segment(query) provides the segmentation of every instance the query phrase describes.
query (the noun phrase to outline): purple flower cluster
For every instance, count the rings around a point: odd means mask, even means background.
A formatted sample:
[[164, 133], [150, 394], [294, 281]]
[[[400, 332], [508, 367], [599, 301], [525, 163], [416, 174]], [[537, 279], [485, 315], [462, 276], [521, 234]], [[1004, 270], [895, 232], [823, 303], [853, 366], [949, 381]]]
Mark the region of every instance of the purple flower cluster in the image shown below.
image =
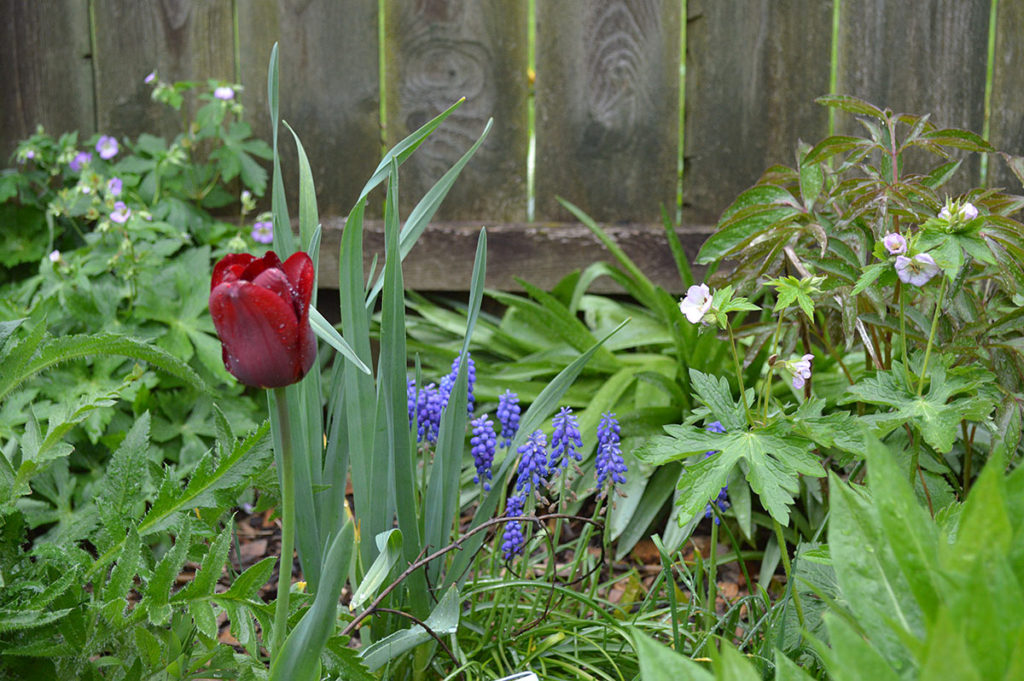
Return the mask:
[[514, 438], [518, 431], [520, 418], [520, 408], [518, 395], [510, 390], [506, 390], [499, 398], [496, 416], [501, 426], [501, 441], [500, 446], [504, 448], [509, 448]]
[[606, 495], [605, 482], [610, 481], [610, 488], [617, 484], [623, 484], [627, 481], [623, 474], [627, 471], [621, 452], [620, 443], [620, 426], [614, 414], [606, 412], [602, 416], [597, 433], [598, 442], [595, 469], [599, 496]]
[[[447, 406], [451, 391], [454, 386], [460, 366], [460, 357], [458, 356], [452, 361], [451, 370], [448, 375], [441, 379], [440, 390], [443, 397], [444, 406]], [[471, 356], [467, 353], [468, 366], [467, 371], [468, 375], [467, 410], [469, 415], [472, 415], [475, 407], [474, 388], [476, 376], [475, 364]]]
[[[705, 518], [711, 518], [714, 514], [713, 504], [718, 507], [719, 511], [726, 511], [730, 506], [728, 499], [728, 486], [726, 485], [719, 491], [718, 495], [707, 504], [705, 511]], [[713, 421], [706, 426], [705, 430], [709, 432], [720, 433], [725, 433], [727, 429], [718, 421]], [[716, 449], [705, 453], [705, 459], [719, 453]], [[721, 520], [717, 515], [714, 519], [715, 524], [720, 524]]]
[[484, 491], [490, 491], [490, 485], [487, 481], [492, 478], [491, 466], [494, 458], [497, 440], [492, 421], [485, 416], [481, 416], [471, 421], [472, 433], [470, 441], [472, 455], [477, 473], [474, 477], [474, 483], [480, 483], [482, 479]]
[[546, 479], [548, 472], [546, 467], [547, 459], [546, 449], [547, 445], [545, 433], [537, 429], [528, 437], [526, 443], [518, 448], [517, 452], [521, 455], [516, 486], [517, 493], [527, 494], [532, 489], [538, 488]]
[[[520, 521], [511, 521], [506, 523], [504, 527], [502, 549], [505, 561], [511, 560], [514, 556], [522, 553], [526, 541]], [[525, 503], [525, 494], [517, 494], [509, 497], [507, 501], [504, 517], [517, 517], [522, 516]]]
[[569, 407], [562, 407], [552, 420], [553, 430], [551, 441], [551, 448], [549, 468], [552, 477], [557, 475], [560, 470], [566, 467], [570, 458], [574, 459], [578, 462], [582, 460], [582, 454], [579, 450], [582, 446], [582, 437], [579, 429], [578, 420]]
[[407, 398], [410, 426], [415, 422], [417, 429], [417, 443], [425, 442], [436, 443], [439, 430], [443, 405], [440, 394], [435, 384], [431, 383], [421, 388], [417, 387], [414, 379], [409, 379], [407, 385]]

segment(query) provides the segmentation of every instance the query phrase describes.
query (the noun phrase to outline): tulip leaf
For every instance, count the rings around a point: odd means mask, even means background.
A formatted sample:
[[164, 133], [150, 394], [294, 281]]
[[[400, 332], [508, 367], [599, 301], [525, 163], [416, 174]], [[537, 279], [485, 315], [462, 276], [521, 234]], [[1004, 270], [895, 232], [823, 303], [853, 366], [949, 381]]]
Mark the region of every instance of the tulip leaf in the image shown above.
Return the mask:
[[418, 624], [403, 630], [397, 631], [369, 645], [360, 652], [367, 667], [372, 671], [378, 669], [405, 652], [422, 643], [432, 640], [431, 632], [437, 635], [451, 634], [457, 630], [459, 619], [459, 593], [457, 588], [452, 585], [441, 599], [424, 623], [426, 628]]
[[[460, 480], [465, 441], [468, 393], [468, 370], [469, 344], [481, 307], [486, 268], [486, 231], [482, 229], [479, 235], [472, 277], [466, 326], [456, 379], [450, 393], [448, 405], [442, 414], [436, 450], [426, 490], [423, 510], [425, 519], [425, 545], [428, 550], [436, 550], [447, 543], [458, 520]], [[430, 583], [437, 583], [442, 565], [440, 561], [434, 561], [427, 567]]]
[[329, 344], [364, 373], [371, 374], [370, 370], [341, 335], [322, 315], [316, 308], [310, 306], [309, 315], [311, 325], [316, 335]]
[[[436, 182], [411, 211], [400, 233], [400, 258], [404, 260], [435, 214], [460, 173], [482, 144], [487, 136], [493, 123], [493, 119], [489, 119], [484, 131], [467, 152]], [[368, 302], [374, 301], [383, 285], [383, 272], [378, 277], [367, 298]]]
[[273, 148], [272, 203], [274, 246], [279, 256], [284, 259], [295, 252], [294, 238], [291, 229], [281, 168], [278, 141], [279, 105], [279, 45], [275, 43], [272, 49], [268, 69], [268, 102], [270, 111]]
[[283, 125], [290, 131], [296, 144], [299, 163], [299, 215], [300, 245], [301, 249], [312, 255], [312, 244], [314, 232], [319, 222], [314, 183], [310, 164], [306, 153], [297, 133], [286, 121], [282, 121]]
[[432, 132], [453, 112], [465, 102], [464, 96], [439, 115], [419, 128], [397, 144], [384, 155], [373, 174], [364, 187], [358, 200], [363, 200], [371, 191], [388, 177], [391, 172], [393, 161], [395, 169], [401, 165]]
[[324, 557], [321, 568], [322, 578], [312, 605], [288, 636], [280, 651], [275, 651], [270, 677], [271, 681], [286, 679], [290, 681], [311, 681], [316, 678], [321, 654], [336, 626], [339, 595], [349, 573], [353, 552], [355, 530], [352, 522], [348, 520], [335, 537]]
[[359, 607], [378, 590], [388, 576], [402, 554], [402, 535], [399, 529], [392, 529], [384, 533], [379, 534], [375, 539], [379, 554], [366, 572], [358, 587], [352, 595], [349, 604], [349, 610], [353, 611]]

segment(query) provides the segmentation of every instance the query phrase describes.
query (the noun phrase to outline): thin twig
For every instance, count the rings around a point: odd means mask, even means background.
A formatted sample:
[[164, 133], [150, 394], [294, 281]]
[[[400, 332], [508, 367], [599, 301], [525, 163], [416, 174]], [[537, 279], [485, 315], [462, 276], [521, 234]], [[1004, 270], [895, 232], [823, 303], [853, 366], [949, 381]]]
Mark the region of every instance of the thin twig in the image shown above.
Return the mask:
[[452, 660], [455, 665], [459, 667], [459, 662], [454, 653], [438, 634], [431, 629], [426, 623], [410, 613], [392, 608], [379, 608], [376, 612], [395, 614], [406, 618], [412, 621], [417, 625], [421, 627], [442, 647]]
[[455, 549], [462, 549], [463, 543], [473, 536], [494, 526], [516, 521], [537, 522], [555, 518], [563, 518], [583, 520], [588, 522], [591, 520], [569, 514], [548, 514], [541, 516], [523, 516], [494, 518], [487, 521], [474, 528], [450, 544], [428, 555], [413, 562], [390, 584], [381, 591], [371, 604], [350, 622], [341, 632], [341, 636], [347, 636], [357, 629], [364, 619], [374, 612], [380, 609], [380, 603], [410, 575], [423, 566]]

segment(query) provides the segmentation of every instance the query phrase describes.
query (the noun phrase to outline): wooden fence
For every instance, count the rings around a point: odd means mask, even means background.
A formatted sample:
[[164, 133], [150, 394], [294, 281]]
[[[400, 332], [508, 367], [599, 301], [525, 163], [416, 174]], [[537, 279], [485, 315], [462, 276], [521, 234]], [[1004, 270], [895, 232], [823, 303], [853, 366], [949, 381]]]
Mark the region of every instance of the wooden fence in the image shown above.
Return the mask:
[[[476, 232], [484, 224], [492, 236], [488, 283], [510, 288], [514, 274], [547, 286], [567, 271], [602, 257], [602, 249], [555, 200], [562, 195], [609, 227], [654, 279], [674, 290], [680, 288], [659, 229], [661, 207], [681, 208], [683, 242], [694, 253], [724, 207], [773, 163], [792, 163], [797, 140], [816, 141], [829, 134], [829, 112], [812, 101], [828, 91], [855, 95], [897, 110], [933, 114], [933, 122], [987, 133], [997, 148], [1024, 153], [1024, 0], [534, 0], [421, 0], [0, 0], [0, 152], [6, 160], [16, 142], [42, 123], [52, 132], [71, 130], [123, 135], [175, 133], [176, 121], [150, 99], [143, 77], [155, 68], [165, 81], [214, 78], [242, 83], [248, 118], [259, 135], [269, 140], [265, 71], [272, 43], [281, 42], [281, 115], [297, 130], [309, 153], [326, 232], [321, 281], [331, 283], [341, 219], [379, 159], [382, 143], [392, 144], [460, 97], [467, 101], [402, 169], [401, 196], [406, 209], [476, 139], [491, 116], [496, 123], [485, 145], [464, 172], [406, 268], [408, 285], [424, 289], [465, 289]], [[994, 158], [985, 177], [989, 185], [1019, 190], [1019, 182]], [[536, 135], [532, 195], [527, 175], [531, 130]], [[966, 167], [967, 183], [980, 181], [979, 163]], [[840, 116], [836, 130], [854, 124]]]

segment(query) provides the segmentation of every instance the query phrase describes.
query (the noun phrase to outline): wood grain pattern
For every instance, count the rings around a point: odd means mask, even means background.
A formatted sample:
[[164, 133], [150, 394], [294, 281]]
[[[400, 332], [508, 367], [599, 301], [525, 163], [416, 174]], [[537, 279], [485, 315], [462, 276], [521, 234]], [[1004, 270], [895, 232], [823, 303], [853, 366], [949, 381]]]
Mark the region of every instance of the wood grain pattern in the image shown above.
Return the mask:
[[[585, 226], [575, 223], [500, 223], [487, 226], [488, 254], [486, 286], [502, 290], [521, 290], [517, 277], [544, 288], [551, 288], [566, 275], [602, 260], [614, 264], [615, 260]], [[443, 222], [430, 225], [403, 263], [403, 276], [406, 287], [414, 290], [459, 291], [468, 290], [480, 226], [480, 222]], [[601, 225], [653, 282], [671, 292], [681, 293], [682, 285], [661, 226], [650, 224]], [[323, 244], [319, 262], [319, 280], [322, 286], [337, 286], [338, 257], [343, 220], [328, 217], [324, 222]], [[364, 238], [366, 272], [374, 255], [382, 262], [384, 245], [383, 223], [379, 221], [366, 221]], [[707, 225], [678, 230], [679, 237], [691, 261], [713, 229]], [[602, 276], [590, 287], [593, 292], [623, 292], [611, 279]], [[695, 276], [702, 276], [703, 268], [696, 267]]]
[[541, 0], [537, 2], [536, 159], [536, 216], [540, 219], [568, 219], [568, 214], [555, 200], [562, 195], [597, 219], [614, 222], [658, 221], [661, 205], [675, 206], [679, 131], [679, 79], [680, 3], [666, 0], [615, 0], [597, 3], [571, 3]]
[[34, 133], [37, 125], [41, 124], [53, 135], [79, 130], [81, 140], [95, 133], [95, 113], [93, 103], [93, 84], [87, 0], [54, 0], [50, 2], [25, 2], [7, 1], [0, 4], [0, 92], [4, 92], [4, 103], [0, 107], [0, 161], [5, 165], [18, 142]]
[[496, 119], [488, 138], [463, 172], [438, 214], [439, 219], [523, 220], [526, 214], [527, 98], [527, 3], [496, 0], [465, 2], [458, 0], [388, 0], [385, 16], [386, 32], [385, 44], [387, 140], [392, 146], [463, 96], [467, 101], [443, 123], [402, 168], [399, 197], [405, 213], [477, 139], [489, 118]]
[[[346, 215], [379, 160], [381, 151], [379, 109], [377, 0], [248, 0], [238, 5], [238, 28], [240, 79], [245, 88], [246, 113], [256, 135], [270, 142], [271, 136], [266, 88], [269, 57], [273, 44], [279, 42], [280, 92], [280, 115], [298, 133], [311, 163], [320, 214]], [[284, 127], [279, 131], [283, 177], [291, 205], [297, 205], [297, 160], [291, 136]], [[374, 215], [375, 203], [367, 211]]]
[[[120, 0], [93, 0], [92, 7], [95, 44], [97, 124], [100, 131], [111, 134], [137, 136], [141, 131], [171, 138], [181, 131], [181, 118], [171, 109], [150, 99], [151, 87], [142, 81], [154, 69], [163, 81], [219, 79], [234, 82], [233, 21], [230, 4], [211, 0], [155, 0], [151, 2], [124, 2]], [[199, 107], [191, 96], [183, 107], [187, 115]]]
[[690, 0], [688, 4], [683, 193], [683, 222], [714, 222], [738, 194], [752, 185], [769, 166], [779, 163], [794, 165], [798, 139], [813, 143], [827, 136], [828, 113], [813, 100], [828, 91], [831, 36], [832, 2], [819, 0], [720, 2], [712, 0]]
[[[990, 142], [998, 149], [1017, 156], [1024, 156], [1024, 0], [999, 0], [997, 19], [990, 122]], [[1022, 184], [999, 157], [992, 156], [989, 162], [987, 184], [991, 187], [1001, 187], [1011, 193], [1022, 194]]]
[[[980, 134], [984, 123], [984, 101], [990, 0], [927, 0], [916, 3], [912, 11], [902, 4], [875, 0], [842, 0], [838, 46], [838, 92], [863, 98], [880, 107], [915, 114], [931, 114], [931, 121], [939, 126], [964, 128]], [[980, 159], [976, 154], [968, 157], [957, 176], [945, 188], [952, 193], [962, 191], [978, 183]], [[922, 152], [909, 156], [905, 168], [912, 170], [934, 167], [941, 160]], [[850, 116], [843, 114], [837, 120], [837, 129], [863, 135], [863, 128]]]

